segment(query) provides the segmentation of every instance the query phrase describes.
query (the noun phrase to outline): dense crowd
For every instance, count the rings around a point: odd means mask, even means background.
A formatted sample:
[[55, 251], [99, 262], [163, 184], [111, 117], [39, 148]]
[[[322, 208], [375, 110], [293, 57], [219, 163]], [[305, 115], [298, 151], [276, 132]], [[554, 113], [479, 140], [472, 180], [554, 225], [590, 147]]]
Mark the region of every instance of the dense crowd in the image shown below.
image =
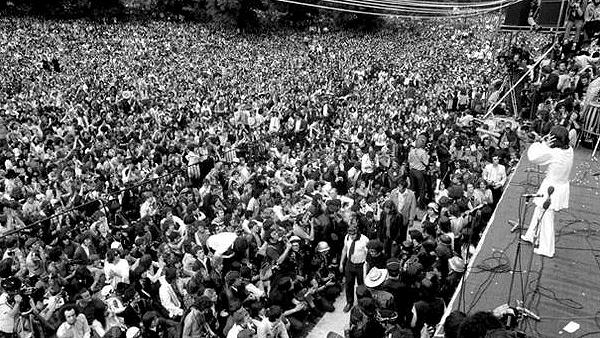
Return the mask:
[[[0, 337], [87, 337], [301, 337], [344, 290], [354, 338], [393, 328], [417, 337], [438, 323], [471, 255], [521, 151], [522, 130], [510, 123], [482, 133], [475, 118], [498, 99], [498, 83], [508, 67], [498, 61], [492, 26], [496, 18], [483, 18], [462, 23], [420, 22], [400, 23], [397, 30], [368, 34], [320, 31], [245, 35], [209, 30], [195, 24], [156, 22], [107, 24], [11, 19], [0, 20], [0, 86], [0, 175], [2, 179]], [[546, 129], [546, 119], [531, 126]]]

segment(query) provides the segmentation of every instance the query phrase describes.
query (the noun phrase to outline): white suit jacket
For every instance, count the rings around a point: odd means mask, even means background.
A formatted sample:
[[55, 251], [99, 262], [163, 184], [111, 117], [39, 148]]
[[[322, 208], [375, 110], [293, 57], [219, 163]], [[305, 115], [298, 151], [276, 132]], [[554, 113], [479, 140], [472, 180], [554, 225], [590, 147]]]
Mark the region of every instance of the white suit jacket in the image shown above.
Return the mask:
[[568, 207], [570, 190], [569, 179], [573, 163], [573, 156], [574, 158], [573, 148], [569, 147], [568, 149], [550, 148], [545, 143], [536, 142], [530, 146], [527, 153], [529, 160], [538, 165], [547, 166], [546, 176], [537, 192], [539, 194], [543, 194], [543, 197], [538, 197], [534, 199], [535, 204], [542, 207], [548, 196], [548, 187], [554, 187], [554, 192], [550, 198], [551, 199], [550, 208], [557, 211]]

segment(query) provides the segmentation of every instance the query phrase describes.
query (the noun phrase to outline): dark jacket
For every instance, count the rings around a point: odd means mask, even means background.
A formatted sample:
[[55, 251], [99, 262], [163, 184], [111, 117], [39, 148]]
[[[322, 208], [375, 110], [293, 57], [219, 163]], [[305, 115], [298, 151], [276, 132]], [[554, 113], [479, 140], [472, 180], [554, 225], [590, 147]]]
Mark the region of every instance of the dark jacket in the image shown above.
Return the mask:
[[[406, 239], [406, 235], [407, 229], [403, 224], [403, 216], [395, 212], [391, 212], [390, 235], [389, 240], [394, 241], [397, 243], [402, 243]], [[386, 232], [386, 224], [387, 214], [383, 213], [382, 212], [377, 231], [377, 238], [385, 243], [387, 239]]]
[[[86, 264], [90, 263], [89, 262], [89, 258], [90, 258], [84, 249], [80, 246], [78, 246], [74, 253], [73, 258], [73, 260], [85, 263]], [[90, 255], [95, 253], [95, 251], [93, 248], [89, 248], [90, 254]]]

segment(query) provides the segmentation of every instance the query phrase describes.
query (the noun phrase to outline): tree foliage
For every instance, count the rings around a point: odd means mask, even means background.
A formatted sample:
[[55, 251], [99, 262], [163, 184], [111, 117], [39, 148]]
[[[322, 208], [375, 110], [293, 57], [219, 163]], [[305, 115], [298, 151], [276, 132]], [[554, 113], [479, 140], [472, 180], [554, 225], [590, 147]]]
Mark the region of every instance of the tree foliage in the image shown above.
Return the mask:
[[[181, 17], [192, 20], [203, 21], [210, 21], [219, 26], [247, 30], [251, 30], [269, 21], [297, 27], [311, 25], [325, 21], [345, 29], [371, 30], [379, 28], [384, 21], [376, 16], [327, 11], [299, 5], [276, 2], [269, 0], [12, 0], [12, 8], [22, 12], [51, 17], [111, 17], [120, 16], [126, 13], [134, 14], [138, 13], [152, 16], [157, 15], [161, 17]], [[0, 10], [5, 1], [0, 0]], [[320, 0], [309, 0], [316, 3]]]
[[206, 14], [217, 24], [226, 26], [235, 27], [242, 29], [246, 29], [258, 25], [258, 18], [257, 11], [266, 9], [268, 6], [260, 0], [207, 0], [206, 7]]
[[342, 28], [347, 29], [353, 29], [365, 31], [369, 31], [376, 30], [382, 27], [384, 23], [384, 21], [380, 16], [363, 14], [359, 14], [340, 12], [338, 12], [333, 15], [335, 25]]
[[89, 16], [93, 17], [106, 16], [118, 16], [122, 14], [124, 7], [120, 0], [12, 0], [13, 7], [18, 11], [51, 17], [74, 17]]

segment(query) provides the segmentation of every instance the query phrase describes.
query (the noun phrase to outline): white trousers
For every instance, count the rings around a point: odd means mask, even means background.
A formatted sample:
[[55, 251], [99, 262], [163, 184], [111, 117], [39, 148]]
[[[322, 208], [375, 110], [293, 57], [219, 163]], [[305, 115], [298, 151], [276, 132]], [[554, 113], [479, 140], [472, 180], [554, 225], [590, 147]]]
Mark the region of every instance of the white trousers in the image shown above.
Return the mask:
[[536, 207], [529, 226], [526, 233], [523, 237], [523, 240], [534, 243], [534, 253], [552, 258], [555, 251], [555, 240], [554, 217], [554, 210], [550, 208], [544, 212], [543, 208], [536, 206]]

